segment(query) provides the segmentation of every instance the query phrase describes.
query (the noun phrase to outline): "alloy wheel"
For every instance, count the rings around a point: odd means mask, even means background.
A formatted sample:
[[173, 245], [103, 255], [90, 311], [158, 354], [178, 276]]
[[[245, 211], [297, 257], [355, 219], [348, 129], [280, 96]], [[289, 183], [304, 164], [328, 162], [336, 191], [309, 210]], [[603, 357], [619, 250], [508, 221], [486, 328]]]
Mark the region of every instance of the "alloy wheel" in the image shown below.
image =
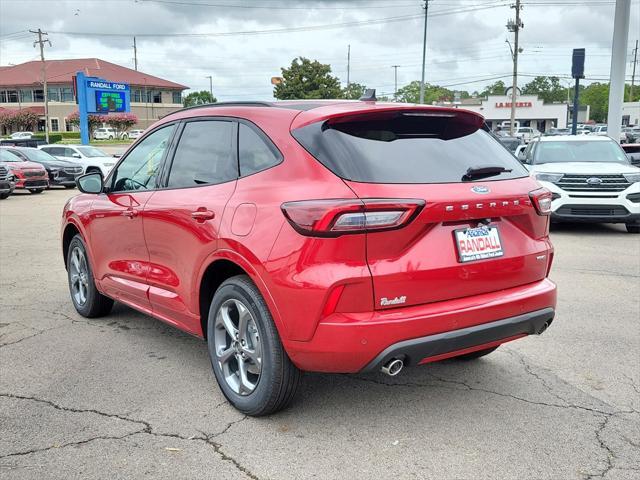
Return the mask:
[[72, 250], [69, 267], [69, 275], [72, 293], [73, 298], [77, 305], [82, 306], [86, 303], [89, 289], [89, 275], [86, 257], [81, 248], [76, 247]]
[[238, 299], [229, 299], [222, 303], [216, 314], [214, 332], [214, 342], [216, 358], [224, 379], [228, 386], [236, 393], [240, 395], [250, 395], [255, 389], [262, 373], [262, 345], [256, 322], [247, 306]]

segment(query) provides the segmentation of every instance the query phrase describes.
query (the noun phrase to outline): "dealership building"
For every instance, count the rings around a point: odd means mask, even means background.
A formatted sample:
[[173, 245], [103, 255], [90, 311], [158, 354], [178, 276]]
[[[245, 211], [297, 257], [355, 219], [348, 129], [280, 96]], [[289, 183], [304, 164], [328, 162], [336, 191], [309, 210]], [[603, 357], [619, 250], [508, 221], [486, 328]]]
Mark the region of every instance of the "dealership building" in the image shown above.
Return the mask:
[[[562, 128], [567, 127], [568, 113], [568, 103], [545, 103], [535, 95], [517, 95], [516, 100], [516, 111], [515, 117], [521, 126], [533, 128], [543, 133], [553, 127]], [[511, 95], [490, 95], [485, 98], [481, 97], [462, 99], [454, 104], [454, 106], [477, 112], [485, 117], [488, 126], [494, 130], [504, 122], [509, 122], [511, 113]], [[581, 123], [588, 121], [589, 112], [588, 107], [581, 110], [577, 120]], [[451, 103], [443, 102], [442, 105], [452, 105]]]
[[[66, 117], [77, 110], [76, 99], [74, 94], [73, 81], [77, 72], [81, 71], [87, 76], [97, 77], [113, 82], [130, 84], [131, 102], [131, 112], [138, 117], [137, 127], [145, 128], [164, 116], [182, 107], [182, 92], [189, 87], [165, 79], [95, 58], [65, 60], [49, 60], [45, 62], [47, 81], [49, 120], [51, 132], [75, 130], [72, 126], [65, 121]], [[44, 131], [45, 123], [44, 94], [43, 90], [42, 61], [32, 61], [17, 65], [0, 67], [0, 111], [25, 109], [35, 112], [39, 117], [38, 131]]]

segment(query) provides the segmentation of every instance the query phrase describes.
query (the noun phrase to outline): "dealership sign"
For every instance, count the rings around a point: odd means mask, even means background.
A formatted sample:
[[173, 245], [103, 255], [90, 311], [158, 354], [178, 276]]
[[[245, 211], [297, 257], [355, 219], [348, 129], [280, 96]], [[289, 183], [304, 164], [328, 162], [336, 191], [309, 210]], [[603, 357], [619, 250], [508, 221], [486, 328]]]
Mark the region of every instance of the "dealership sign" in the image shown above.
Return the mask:
[[[525, 101], [521, 102], [516, 102], [515, 104], [516, 108], [528, 108], [533, 107], [533, 102], [528, 101]], [[511, 102], [496, 102], [495, 107], [498, 108], [511, 108], [512, 104]]]
[[130, 89], [129, 84], [116, 82], [111, 82], [101, 78], [85, 76], [83, 72], [78, 72], [75, 79], [76, 95], [78, 102], [80, 120], [81, 144], [88, 144], [89, 140], [88, 117], [89, 114], [107, 114], [111, 112], [130, 112]]

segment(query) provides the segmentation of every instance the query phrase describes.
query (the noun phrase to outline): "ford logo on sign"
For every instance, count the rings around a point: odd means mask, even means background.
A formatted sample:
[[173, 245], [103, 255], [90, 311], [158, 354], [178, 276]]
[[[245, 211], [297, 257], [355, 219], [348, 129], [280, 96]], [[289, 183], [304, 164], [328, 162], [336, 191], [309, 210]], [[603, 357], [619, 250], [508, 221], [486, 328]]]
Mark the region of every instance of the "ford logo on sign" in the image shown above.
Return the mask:
[[485, 194], [490, 192], [489, 188], [485, 186], [475, 186], [471, 188], [471, 190], [472, 192], [480, 194]]
[[602, 184], [603, 180], [600, 178], [595, 177], [591, 177], [586, 180], [587, 184], [593, 186], [597, 186], [601, 184]]

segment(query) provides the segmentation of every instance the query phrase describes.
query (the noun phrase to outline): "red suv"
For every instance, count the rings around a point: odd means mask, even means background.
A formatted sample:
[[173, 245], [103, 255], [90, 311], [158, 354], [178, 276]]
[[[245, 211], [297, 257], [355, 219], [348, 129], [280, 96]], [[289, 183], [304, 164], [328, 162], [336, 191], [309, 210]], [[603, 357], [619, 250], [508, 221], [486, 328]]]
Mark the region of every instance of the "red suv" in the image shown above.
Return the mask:
[[548, 235], [551, 196], [483, 126], [483, 117], [465, 110], [373, 102], [291, 101], [286, 102], [217, 104], [185, 109], [167, 116], [151, 127], [126, 153], [105, 180], [93, 172], [77, 180], [83, 194], [70, 199], [63, 212], [62, 238], [72, 300], [79, 314], [93, 318], [109, 313], [114, 299], [207, 340], [214, 375], [225, 396], [236, 408], [250, 415], [264, 415], [282, 408], [293, 398], [302, 371], [355, 373], [380, 370], [395, 376], [406, 365], [422, 364], [450, 357], [477, 358], [516, 338], [543, 332], [555, 316], [556, 286], [547, 278], [554, 253]]

